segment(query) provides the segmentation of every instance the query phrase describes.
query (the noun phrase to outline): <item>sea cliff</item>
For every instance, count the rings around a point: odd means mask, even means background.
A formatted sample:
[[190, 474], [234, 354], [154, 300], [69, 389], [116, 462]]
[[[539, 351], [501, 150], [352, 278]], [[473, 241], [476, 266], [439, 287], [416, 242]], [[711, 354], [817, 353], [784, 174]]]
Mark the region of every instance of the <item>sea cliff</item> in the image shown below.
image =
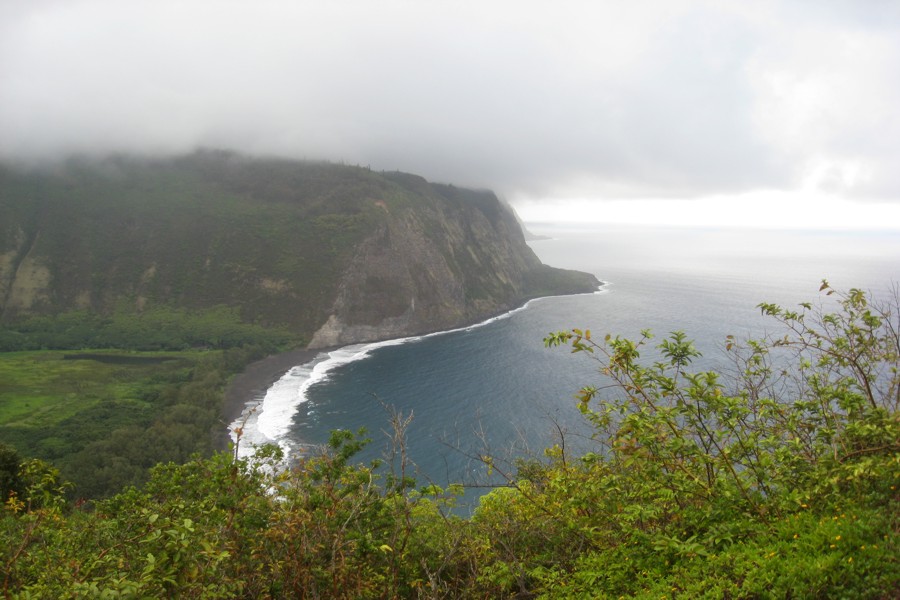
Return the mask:
[[402, 173], [383, 173], [346, 165], [244, 157], [230, 153], [206, 151], [169, 159], [110, 158], [103, 160], [73, 160], [49, 168], [25, 170], [0, 166], [0, 318], [5, 324], [35, 316], [81, 311], [103, 315], [141, 313], [161, 306], [200, 312], [226, 307], [247, 323], [286, 330], [313, 348], [410, 335], [472, 323], [542, 295], [587, 292], [599, 285], [594, 276], [543, 266], [528, 246], [515, 214], [491, 192], [431, 183], [420, 177]]

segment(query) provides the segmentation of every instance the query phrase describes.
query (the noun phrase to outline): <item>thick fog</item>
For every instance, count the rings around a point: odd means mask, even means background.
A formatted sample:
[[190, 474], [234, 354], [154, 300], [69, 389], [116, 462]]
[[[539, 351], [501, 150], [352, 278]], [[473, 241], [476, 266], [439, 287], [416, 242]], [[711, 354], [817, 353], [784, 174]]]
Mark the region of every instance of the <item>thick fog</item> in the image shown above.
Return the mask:
[[72, 153], [136, 152], [150, 155], [187, 152], [199, 147], [231, 149], [247, 153], [329, 160], [418, 173], [432, 180], [490, 188], [527, 208], [529, 200], [750, 197], [760, 193], [806, 193], [871, 202], [900, 199], [900, 1], [707, 1], [699, 0], [450, 2], [380, 1], [40, 0], [0, 3], [0, 158], [9, 161], [51, 160]]

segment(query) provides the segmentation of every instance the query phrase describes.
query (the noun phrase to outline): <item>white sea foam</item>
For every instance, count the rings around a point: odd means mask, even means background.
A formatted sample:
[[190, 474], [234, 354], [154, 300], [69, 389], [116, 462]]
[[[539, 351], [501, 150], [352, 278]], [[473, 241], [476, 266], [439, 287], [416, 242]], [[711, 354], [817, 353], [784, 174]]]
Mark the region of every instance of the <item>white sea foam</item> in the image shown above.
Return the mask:
[[[232, 441], [238, 441], [234, 429], [241, 428], [239, 456], [246, 457], [253, 455], [256, 447], [266, 444], [279, 444], [287, 458], [292, 456], [296, 450], [287, 438], [295, 415], [300, 405], [307, 401], [307, 390], [313, 385], [327, 379], [330, 371], [345, 364], [363, 359], [378, 348], [414, 342], [427, 338], [480, 328], [525, 310], [533, 303], [549, 297], [532, 299], [522, 306], [473, 325], [421, 335], [364, 344], [351, 345], [325, 353], [321, 353], [311, 362], [293, 367], [269, 388], [262, 399], [248, 402], [241, 416], [230, 425]], [[608, 285], [604, 282], [593, 294], [606, 294]]]

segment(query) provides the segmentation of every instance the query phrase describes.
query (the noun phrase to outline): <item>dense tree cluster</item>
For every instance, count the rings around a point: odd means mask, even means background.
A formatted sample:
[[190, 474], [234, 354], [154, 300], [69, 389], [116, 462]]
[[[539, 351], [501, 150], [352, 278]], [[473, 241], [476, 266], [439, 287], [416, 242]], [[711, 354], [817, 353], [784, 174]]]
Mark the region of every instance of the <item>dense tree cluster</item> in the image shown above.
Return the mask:
[[[579, 407], [595, 429], [595, 451], [572, 457], [560, 446], [547, 449], [545, 459], [523, 461], [509, 474], [508, 485], [486, 495], [470, 518], [452, 515], [453, 489], [417, 488], [405, 475], [402, 459], [382, 466], [353, 464], [353, 456], [364, 441], [349, 432], [335, 432], [328, 447], [283, 470], [277, 448], [262, 449], [252, 462], [229, 453], [156, 466], [148, 483], [87, 507], [69, 507], [56, 472], [38, 461], [21, 461], [0, 518], [0, 594], [12, 598], [141, 597], [218, 598], [579, 598], [589, 597], [692, 598], [883, 598], [900, 596], [900, 389], [900, 330], [896, 300], [883, 306], [861, 292], [835, 293], [826, 285], [822, 288], [835, 307], [804, 305], [797, 312], [766, 304], [760, 308], [785, 326], [784, 336], [744, 343], [728, 340], [735, 374], [690, 371], [697, 350], [678, 332], [655, 346], [660, 358], [647, 365], [640, 354], [653, 346], [649, 332], [639, 341], [608, 337], [597, 342], [588, 331], [557, 332], [544, 341], [597, 357], [602, 381], [579, 392]], [[402, 458], [402, 431], [407, 422], [398, 415], [396, 449]]]
[[107, 316], [83, 311], [72, 311], [49, 316], [37, 316], [4, 325], [0, 330], [0, 352], [58, 349], [90, 349], [113, 348], [123, 350], [181, 350], [200, 347], [223, 349], [260, 345], [272, 349], [297, 339], [284, 330], [242, 323], [236, 310], [222, 305], [204, 310], [190, 311], [165, 307], [157, 307], [138, 314], [122, 311]]
[[141, 484], [148, 479], [150, 468], [159, 463], [184, 463], [196, 455], [209, 456], [214, 452], [219, 431], [225, 429], [221, 419], [222, 398], [229, 376], [253, 360], [265, 355], [257, 345], [206, 354], [178, 377], [162, 381], [145, 399], [151, 406], [146, 415], [131, 419], [127, 407], [110, 407], [108, 420], [101, 420], [97, 410], [85, 412], [75, 419], [68, 420], [62, 425], [73, 435], [81, 435], [76, 451], [54, 460], [66, 480], [76, 484], [70, 495], [77, 498], [100, 498], [109, 496], [128, 486]]

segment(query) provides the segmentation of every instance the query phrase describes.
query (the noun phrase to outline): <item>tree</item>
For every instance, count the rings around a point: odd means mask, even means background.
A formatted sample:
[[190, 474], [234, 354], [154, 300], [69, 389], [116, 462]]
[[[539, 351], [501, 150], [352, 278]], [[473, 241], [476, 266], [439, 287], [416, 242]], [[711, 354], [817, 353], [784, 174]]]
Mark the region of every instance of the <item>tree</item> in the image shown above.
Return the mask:
[[4, 503], [9, 498], [11, 493], [15, 493], [19, 497], [22, 493], [22, 482], [20, 474], [20, 470], [22, 459], [16, 450], [10, 446], [0, 443], [0, 504]]

